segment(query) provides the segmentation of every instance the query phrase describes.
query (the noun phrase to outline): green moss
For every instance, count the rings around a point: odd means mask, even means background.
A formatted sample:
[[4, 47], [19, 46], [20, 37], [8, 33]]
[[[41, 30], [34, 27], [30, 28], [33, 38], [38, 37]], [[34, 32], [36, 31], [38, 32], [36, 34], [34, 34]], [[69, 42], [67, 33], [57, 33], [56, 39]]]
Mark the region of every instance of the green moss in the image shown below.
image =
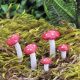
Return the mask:
[[[64, 26], [66, 27], [61, 27], [57, 26], [55, 27], [46, 22], [44, 19], [41, 19], [37, 20], [32, 16], [28, 14], [24, 14], [22, 15], [17, 15], [12, 19], [4, 19], [6, 20], [2, 19], [0, 21], [0, 67], [1, 71], [0, 72], [2, 75], [1, 75], [4, 79], [8, 79], [13, 77], [16, 72], [16, 77], [23, 76], [27, 78], [27, 77], [32, 78], [30, 77], [34, 78], [32, 77], [39, 79], [43, 75], [45, 79], [48, 74], [48, 73], [45, 74], [43, 70], [43, 69], [42, 65], [38, 64], [38, 69], [35, 71], [31, 71], [30, 68], [29, 56], [24, 56], [24, 60], [20, 65], [17, 61], [16, 54], [14, 47], [11, 47], [11, 48], [5, 44], [6, 40], [8, 37], [9, 36], [14, 33], [19, 33], [21, 37], [20, 43], [22, 47], [22, 49], [23, 49], [25, 45], [31, 43], [35, 42], [38, 46], [37, 56], [38, 62], [39, 60], [45, 54], [49, 52], [49, 45], [47, 41], [46, 43], [43, 39], [42, 41], [41, 35], [43, 32], [51, 29], [55, 29], [60, 31], [61, 35], [61, 36], [57, 41], [56, 39], [56, 44], [57, 46], [62, 43], [66, 43], [70, 45], [69, 56], [68, 54], [68, 59], [72, 61], [70, 61], [66, 62], [65, 60], [65, 62], [60, 60], [60, 58], [55, 62], [57, 64], [54, 64], [54, 62], [53, 63], [53, 68], [51, 68], [49, 76], [51, 76], [47, 79], [51, 80], [57, 76], [59, 78], [70, 80], [79, 80], [80, 71], [78, 71], [80, 67], [80, 65], [76, 65], [80, 63], [79, 62], [77, 59], [75, 63], [70, 65], [70, 62], [72, 62], [74, 59], [74, 57], [71, 57], [75, 55], [78, 57], [80, 52], [80, 30], [74, 28], [67, 25]], [[68, 68], [69, 71], [65, 70], [62, 74], [61, 72], [64, 68]], [[74, 76], [74, 79], [71, 77]], [[60, 67], [60, 69], [57, 68]], [[67, 67], [66, 65], [67, 63]], [[58, 52], [57, 53], [58, 55]]]
[[71, 65], [69, 65], [65, 72], [64, 71], [63, 75], [65, 78], [67, 80], [71, 79], [72, 80], [80, 80], [80, 60], [78, 63]]

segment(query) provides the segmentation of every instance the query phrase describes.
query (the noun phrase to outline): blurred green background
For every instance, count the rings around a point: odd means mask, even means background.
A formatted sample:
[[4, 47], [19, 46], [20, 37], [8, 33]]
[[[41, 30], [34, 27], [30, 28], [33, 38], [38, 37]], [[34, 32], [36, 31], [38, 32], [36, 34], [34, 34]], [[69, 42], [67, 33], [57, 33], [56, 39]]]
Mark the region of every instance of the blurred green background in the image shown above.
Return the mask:
[[76, 28], [79, 28], [80, 26], [80, 8], [79, 10], [80, 4], [80, 0], [0, 0], [0, 18], [13, 18], [17, 13], [21, 13], [20, 14], [25, 12], [31, 14], [35, 16], [35, 18], [39, 19], [40, 18], [44, 18], [49, 22], [52, 24], [56, 25], [60, 25], [61, 22], [65, 22], [66, 21], [78, 27]]

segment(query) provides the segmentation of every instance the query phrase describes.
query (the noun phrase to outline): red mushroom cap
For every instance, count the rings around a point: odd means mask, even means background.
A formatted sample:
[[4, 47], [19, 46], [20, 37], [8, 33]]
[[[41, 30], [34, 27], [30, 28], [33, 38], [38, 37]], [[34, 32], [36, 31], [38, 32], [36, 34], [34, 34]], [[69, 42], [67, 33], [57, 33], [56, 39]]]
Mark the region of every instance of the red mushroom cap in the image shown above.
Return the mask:
[[60, 35], [59, 31], [55, 30], [50, 30], [42, 34], [42, 38], [45, 40], [53, 40], [54, 38], [54, 40], [60, 37]]
[[31, 54], [35, 52], [36, 52], [37, 46], [37, 45], [33, 43], [34, 44], [31, 44], [27, 45], [24, 49], [24, 53], [27, 54]]
[[6, 42], [9, 46], [15, 45], [19, 40], [20, 38], [19, 34], [14, 34], [8, 38]]
[[51, 58], [43, 58], [39, 61], [43, 64], [51, 64], [52, 61]]
[[69, 50], [69, 46], [66, 44], [62, 44], [58, 46], [58, 50], [61, 51], [68, 51]]

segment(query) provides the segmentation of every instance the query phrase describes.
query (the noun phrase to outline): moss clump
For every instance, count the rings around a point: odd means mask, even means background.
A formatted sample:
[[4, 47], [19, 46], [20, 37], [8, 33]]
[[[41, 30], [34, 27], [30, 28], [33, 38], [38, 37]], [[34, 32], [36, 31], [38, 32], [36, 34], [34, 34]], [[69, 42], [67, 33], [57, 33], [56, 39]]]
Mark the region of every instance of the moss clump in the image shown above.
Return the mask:
[[77, 63], [72, 65], [68, 65], [67, 69], [66, 70], [63, 74], [65, 80], [70, 80], [68, 79], [75, 80], [80, 80], [80, 61]]
[[[1, 80], [5, 79], [9, 80], [9, 79], [11, 80], [12, 78], [16, 80], [18, 79], [25, 78], [34, 78], [34, 80], [38, 80], [44, 78], [46, 80], [59, 79], [68, 80], [80, 80], [80, 77], [77, 75], [80, 75], [79, 72], [75, 72], [77, 71], [75, 70], [79, 71], [78, 70], [80, 66], [78, 65], [79, 63], [80, 43], [80, 30], [78, 29], [76, 29], [67, 25], [64, 26], [66, 27], [61, 27], [57, 26], [55, 27], [49, 24], [43, 19], [36, 20], [34, 17], [28, 14], [23, 14], [21, 15], [17, 15], [12, 19], [6, 19], [4, 20], [0, 19], [0, 78]], [[58, 45], [62, 43], [66, 43], [70, 45], [70, 49], [68, 57], [66, 61], [63, 61], [59, 58], [52, 64], [49, 73], [44, 73], [43, 69], [42, 68], [42, 64], [41, 66], [39, 62], [38, 64], [38, 69], [37, 67], [36, 71], [31, 71], [30, 66], [29, 60], [29, 56], [24, 56], [24, 59], [22, 63], [20, 65], [17, 61], [16, 54], [14, 47], [11, 47], [11, 48], [6, 45], [5, 42], [8, 36], [14, 33], [19, 33], [21, 37], [20, 43], [23, 49], [25, 45], [30, 43], [35, 42], [38, 46], [39, 47], [37, 52], [37, 56], [38, 62], [40, 59], [40, 58], [48, 53], [49, 53], [49, 46], [48, 42], [45, 42], [45, 41], [41, 39], [41, 34], [45, 31], [49, 30], [51, 29], [55, 29], [60, 31], [61, 35], [61, 37], [57, 40], [56, 41], [56, 45]], [[75, 74], [76, 75], [72, 75], [71, 71]], [[71, 77], [74, 76], [74, 79]], [[59, 54], [58, 52], [57, 54]], [[76, 59], [75, 57], [76, 55]], [[67, 70], [68, 68], [68, 72]], [[47, 75], [47, 79], [46, 78]], [[68, 74], [70, 75], [67, 75]]]

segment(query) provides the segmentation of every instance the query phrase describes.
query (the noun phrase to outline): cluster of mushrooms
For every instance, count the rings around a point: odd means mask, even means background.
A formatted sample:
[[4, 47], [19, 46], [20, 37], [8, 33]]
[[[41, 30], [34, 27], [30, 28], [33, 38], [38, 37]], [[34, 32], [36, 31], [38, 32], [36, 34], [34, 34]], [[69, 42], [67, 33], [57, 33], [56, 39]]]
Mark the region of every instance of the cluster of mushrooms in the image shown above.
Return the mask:
[[[47, 41], [49, 41], [50, 49], [50, 56], [52, 56], [54, 58], [56, 55], [56, 51], [55, 40], [60, 37], [60, 32], [59, 32], [56, 30], [50, 30], [46, 32], [45, 31], [42, 35], [42, 38]], [[36, 54], [37, 46], [35, 43], [31, 43], [33, 44], [28, 44], [24, 49], [23, 51], [25, 55], [30, 55], [31, 67], [32, 70], [35, 70], [37, 66]], [[17, 56], [19, 60], [19, 62], [22, 62], [23, 60], [23, 56], [21, 47], [19, 43], [20, 37], [18, 34], [14, 34], [8, 38], [6, 42], [9, 46], [15, 46], [16, 52], [17, 52]], [[62, 59], [66, 59], [66, 55], [68, 50], [69, 50], [69, 48], [67, 44], [62, 44], [58, 46], [57, 50], [61, 52], [61, 55]], [[43, 65], [44, 63], [44, 70], [47, 71], [49, 70], [49, 65], [51, 64], [52, 60], [52, 58], [46, 57], [44, 59], [43, 57], [40, 61]]]

